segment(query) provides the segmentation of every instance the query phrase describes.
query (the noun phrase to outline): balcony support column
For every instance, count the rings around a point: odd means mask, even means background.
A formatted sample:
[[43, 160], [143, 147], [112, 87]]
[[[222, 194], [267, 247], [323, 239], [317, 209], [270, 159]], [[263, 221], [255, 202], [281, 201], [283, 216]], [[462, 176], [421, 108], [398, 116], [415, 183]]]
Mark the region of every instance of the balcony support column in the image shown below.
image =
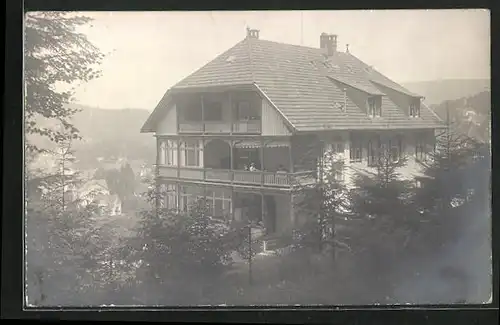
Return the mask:
[[261, 186], [265, 185], [264, 184], [264, 147], [265, 143], [263, 138], [261, 136], [260, 141], [260, 162], [261, 180]]
[[266, 230], [266, 234], [267, 232], [267, 223], [265, 219], [265, 200], [264, 193], [262, 192], [260, 193], [261, 197], [261, 216], [262, 222]]
[[161, 140], [158, 136], [157, 139], [157, 151], [156, 160], [155, 181], [155, 200], [156, 214], [158, 218], [158, 213], [160, 206], [160, 202], [159, 198], [160, 190], [159, 178], [160, 174], [160, 157], [161, 151], [160, 153], [161, 147]]
[[205, 160], [205, 156], [204, 158], [205, 152], [206, 141], [204, 137], [204, 135], [202, 139], [201, 138], [202, 147], [202, 151], [201, 155], [203, 156], [203, 161], [202, 165], [203, 171], [203, 180], [206, 180], [206, 175]]
[[177, 157], [177, 178], [180, 178], [180, 165], [181, 160], [180, 159], [182, 151], [180, 145], [181, 143], [180, 138], [177, 138]]
[[234, 112], [233, 101], [231, 92], [228, 92], [228, 99], [230, 111], [230, 135], [234, 134], [233, 133], [234, 121]]
[[230, 221], [233, 222], [234, 220], [234, 214], [235, 194], [234, 188], [235, 187], [231, 186], [231, 190], [230, 211]]
[[290, 173], [293, 173], [294, 172], [293, 155], [292, 149], [292, 145], [291, 140], [288, 147], [289, 149], [289, 159]]
[[203, 134], [205, 134], [205, 118], [204, 113], [205, 115], [204, 108], [204, 97], [202, 93], [201, 96], [201, 114], [202, 130]]
[[[234, 146], [233, 142], [235, 142], [231, 139], [229, 140], [230, 150], [230, 181], [232, 185], [234, 179], [234, 175], [233, 168], [234, 170], [234, 165], [233, 158], [234, 160], [233, 154]], [[232, 128], [231, 129], [232, 131]]]

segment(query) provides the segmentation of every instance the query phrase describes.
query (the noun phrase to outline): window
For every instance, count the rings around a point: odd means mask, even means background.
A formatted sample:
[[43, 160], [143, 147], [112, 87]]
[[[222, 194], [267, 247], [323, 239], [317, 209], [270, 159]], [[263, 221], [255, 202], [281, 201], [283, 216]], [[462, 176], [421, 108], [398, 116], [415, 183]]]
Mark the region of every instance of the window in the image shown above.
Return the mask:
[[201, 142], [198, 140], [188, 140], [186, 141], [182, 141], [180, 150], [181, 160], [181, 166], [194, 167], [201, 167], [200, 158], [202, 154]]
[[168, 209], [177, 209], [177, 192], [176, 185], [174, 184], [167, 184], [165, 190], [166, 194], [165, 207]]
[[208, 207], [209, 212], [213, 217], [226, 218], [231, 215], [231, 198], [230, 194], [222, 190], [207, 190], [206, 195], [206, 200]]
[[252, 120], [259, 120], [260, 118], [256, 108], [250, 104], [250, 102], [245, 101], [241, 101], [236, 103], [236, 115], [237, 119], [241, 121]]
[[368, 98], [368, 114], [373, 117], [379, 117], [382, 115], [381, 106], [381, 96], [375, 96]]
[[396, 139], [389, 140], [389, 142], [388, 146], [389, 150], [390, 158], [393, 163], [397, 163], [401, 159], [403, 150], [402, 145], [403, 145], [401, 136], [396, 138]]
[[180, 187], [179, 206], [179, 210], [185, 212], [186, 212], [190, 211], [193, 205], [196, 201], [198, 197], [196, 194], [196, 189], [192, 187], [182, 186]]
[[207, 102], [209, 103], [204, 103], [204, 120], [207, 121], [222, 121], [222, 104], [219, 102]]
[[415, 147], [415, 159], [419, 161], [424, 162], [427, 160], [427, 156], [426, 143], [422, 138], [417, 138], [416, 144]]
[[161, 155], [160, 164], [162, 164], [170, 166], [177, 166], [177, 141], [175, 140], [168, 140], [164, 142], [162, 142], [161, 149]]
[[357, 139], [353, 139], [355, 140], [351, 140], [350, 147], [350, 161], [353, 162], [361, 162], [362, 160], [362, 148], [361, 141]]
[[420, 98], [412, 98], [409, 109], [409, 113], [410, 117], [419, 117], [420, 115]]
[[377, 165], [379, 161], [381, 149], [380, 139], [378, 137], [368, 141], [368, 166], [372, 167]]

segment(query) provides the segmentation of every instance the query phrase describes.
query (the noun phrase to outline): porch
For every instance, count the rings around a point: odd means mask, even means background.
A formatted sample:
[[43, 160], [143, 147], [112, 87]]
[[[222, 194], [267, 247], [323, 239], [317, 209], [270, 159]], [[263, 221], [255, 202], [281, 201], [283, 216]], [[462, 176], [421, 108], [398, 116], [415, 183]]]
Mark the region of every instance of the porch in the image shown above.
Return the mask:
[[163, 185], [165, 196], [165, 207], [179, 211], [190, 211], [198, 199], [204, 199], [209, 212], [212, 217], [234, 223], [245, 225], [249, 222], [256, 224], [260, 224], [265, 230], [264, 235], [271, 236], [285, 233], [292, 229], [294, 220], [293, 215], [292, 194], [269, 191], [242, 189], [236, 189], [223, 186], [209, 185], [202, 185], [183, 183], [177, 183], [171, 182]]

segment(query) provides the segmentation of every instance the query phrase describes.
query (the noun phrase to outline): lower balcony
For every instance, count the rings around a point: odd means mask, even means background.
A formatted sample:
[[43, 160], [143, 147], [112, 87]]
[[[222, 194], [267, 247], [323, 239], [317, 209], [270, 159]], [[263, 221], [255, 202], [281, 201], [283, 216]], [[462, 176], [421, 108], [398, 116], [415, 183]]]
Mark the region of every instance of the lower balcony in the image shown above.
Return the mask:
[[256, 186], [271, 187], [288, 188], [294, 185], [305, 185], [314, 184], [316, 180], [314, 171], [305, 171], [293, 173], [283, 172], [252, 171], [240, 170], [234, 170], [202, 168], [190, 168], [160, 165], [158, 172], [160, 177], [169, 178], [176, 178], [186, 180], [191, 180], [206, 181], [230, 184], [236, 184]]

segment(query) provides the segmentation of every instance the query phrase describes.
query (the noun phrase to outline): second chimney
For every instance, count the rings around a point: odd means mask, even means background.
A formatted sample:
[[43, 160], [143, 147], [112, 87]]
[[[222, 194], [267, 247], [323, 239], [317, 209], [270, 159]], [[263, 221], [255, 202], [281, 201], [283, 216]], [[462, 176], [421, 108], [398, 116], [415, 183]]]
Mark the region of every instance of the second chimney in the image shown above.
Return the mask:
[[247, 37], [250, 38], [258, 39], [259, 37], [259, 33], [260, 31], [256, 29], [251, 29], [247, 27]]
[[320, 48], [324, 50], [326, 55], [328, 56], [332, 56], [336, 53], [337, 49], [337, 35], [322, 33], [320, 36]]

